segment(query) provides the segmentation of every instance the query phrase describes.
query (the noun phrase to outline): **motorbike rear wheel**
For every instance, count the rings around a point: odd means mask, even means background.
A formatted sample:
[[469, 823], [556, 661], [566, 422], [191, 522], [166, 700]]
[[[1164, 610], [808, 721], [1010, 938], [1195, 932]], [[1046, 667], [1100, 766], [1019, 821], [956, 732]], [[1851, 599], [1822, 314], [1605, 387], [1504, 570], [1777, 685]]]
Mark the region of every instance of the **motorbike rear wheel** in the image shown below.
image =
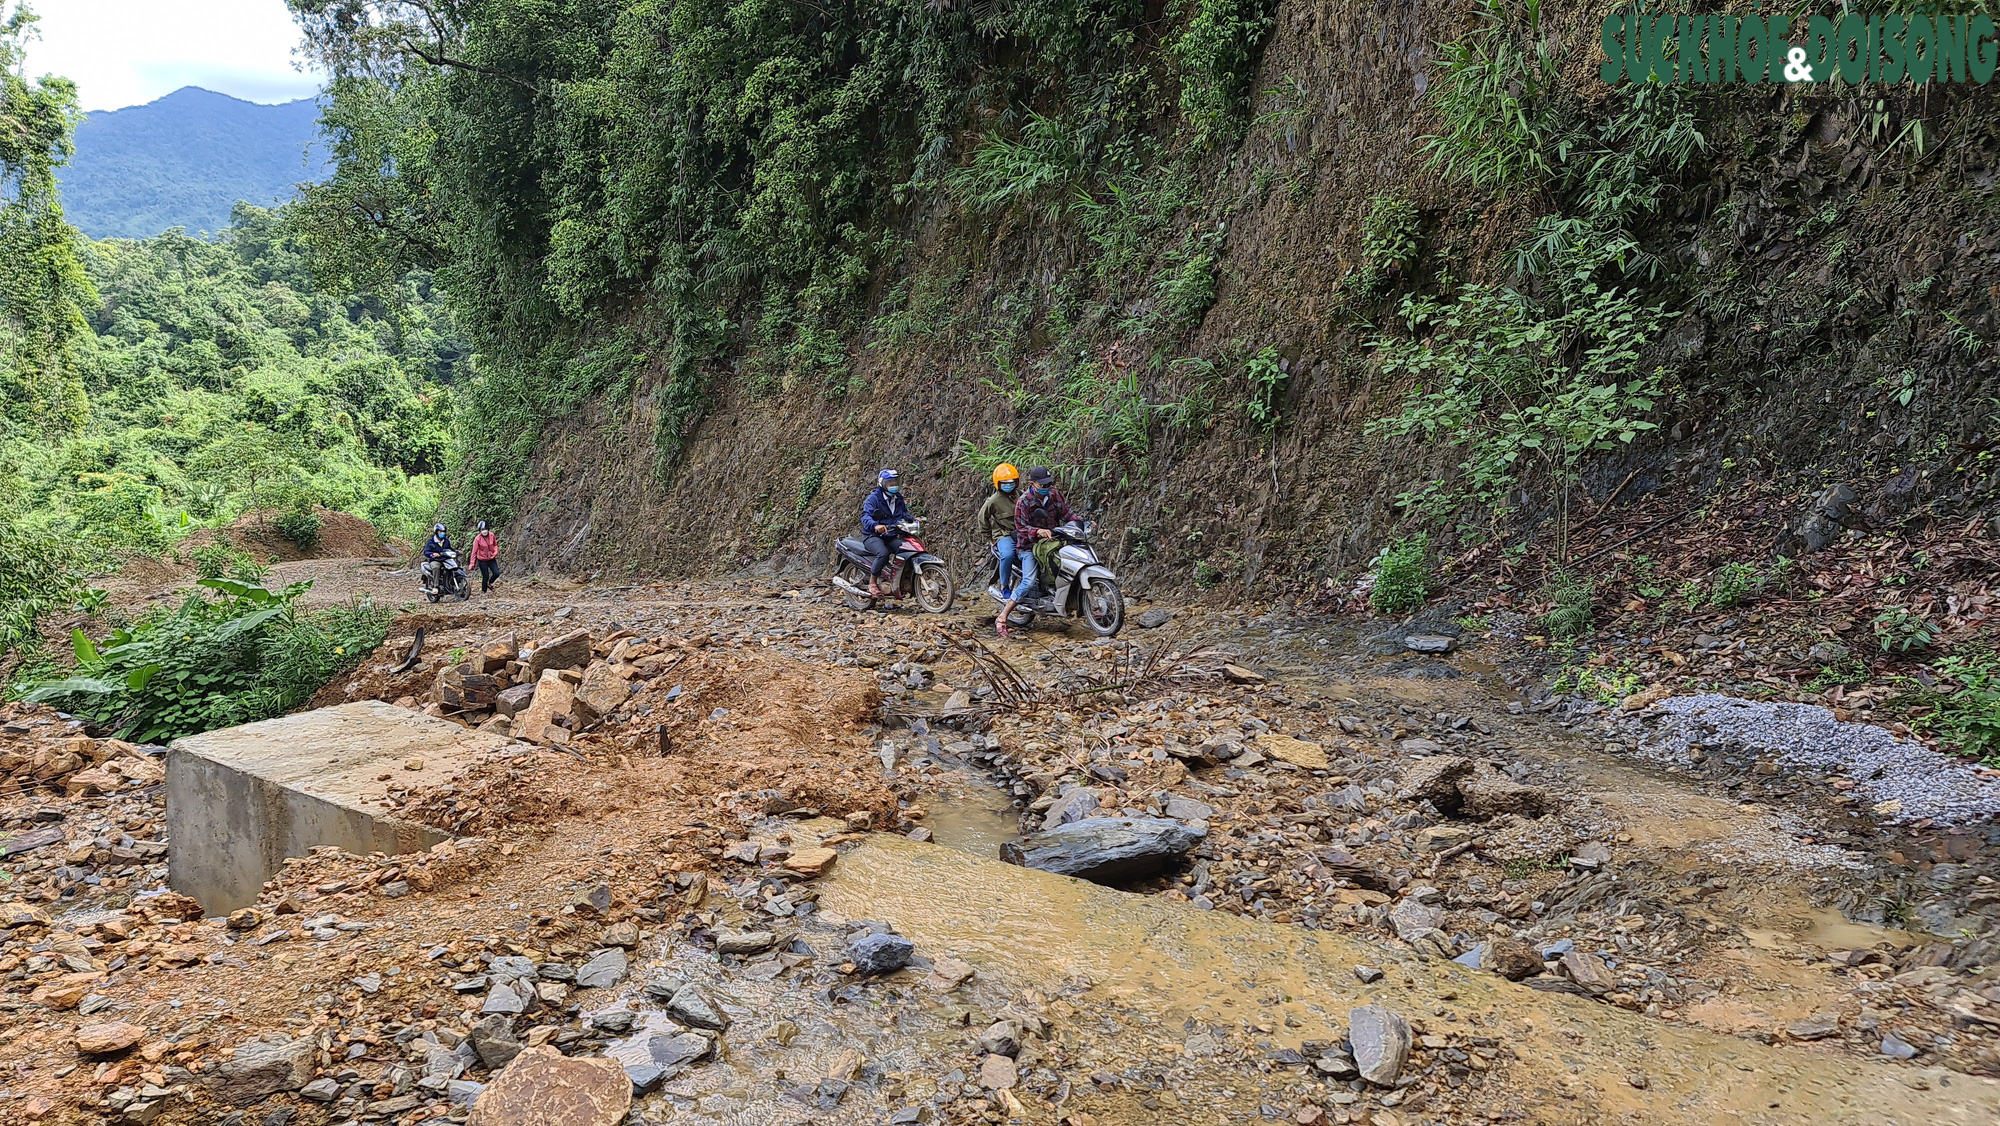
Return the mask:
[[[866, 570], [842, 556], [837, 564], [835, 575], [865, 592], [869, 577]], [[865, 593], [859, 595], [841, 588], [843, 604], [851, 610], [864, 611], [874, 608], [874, 600], [867, 597]]]
[[945, 613], [951, 609], [955, 600], [955, 587], [948, 568], [941, 563], [927, 563], [919, 566], [913, 578], [915, 599], [920, 609], [929, 613]]
[[1122, 593], [1115, 581], [1099, 580], [1080, 593], [1082, 616], [1093, 631], [1101, 636], [1115, 636], [1122, 627], [1125, 611]]

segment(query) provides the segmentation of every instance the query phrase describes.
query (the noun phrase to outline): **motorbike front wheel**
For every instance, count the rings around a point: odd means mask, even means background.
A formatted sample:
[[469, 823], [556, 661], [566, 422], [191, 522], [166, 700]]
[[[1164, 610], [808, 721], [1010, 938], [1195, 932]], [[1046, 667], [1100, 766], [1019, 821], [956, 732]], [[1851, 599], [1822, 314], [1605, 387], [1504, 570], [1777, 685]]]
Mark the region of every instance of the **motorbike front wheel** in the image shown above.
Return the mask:
[[469, 600], [470, 592], [469, 577], [461, 571], [456, 573], [455, 578], [457, 600], [463, 602]]
[[1083, 617], [1092, 630], [1099, 635], [1108, 637], [1116, 635], [1122, 627], [1125, 611], [1122, 593], [1116, 583], [1108, 580], [1098, 580], [1081, 593]]
[[919, 609], [932, 614], [949, 612], [955, 600], [955, 587], [948, 568], [940, 563], [928, 563], [919, 566], [914, 577], [915, 597]]
[[431, 603], [435, 604], [439, 602], [441, 595], [437, 589], [426, 588], [426, 593], [428, 598]]
[[[842, 556], [836, 568], [835, 575], [865, 592], [869, 579], [867, 570]], [[874, 600], [867, 597], [865, 593], [858, 594], [842, 589], [843, 603], [850, 610], [865, 611], [874, 607]]]

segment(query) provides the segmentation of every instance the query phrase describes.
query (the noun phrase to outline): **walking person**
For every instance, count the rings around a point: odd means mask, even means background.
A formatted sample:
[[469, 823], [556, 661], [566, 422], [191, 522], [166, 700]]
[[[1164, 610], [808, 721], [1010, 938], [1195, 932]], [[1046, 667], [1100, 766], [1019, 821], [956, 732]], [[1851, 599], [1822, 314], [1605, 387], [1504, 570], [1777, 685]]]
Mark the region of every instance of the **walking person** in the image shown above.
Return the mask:
[[490, 592], [499, 575], [497, 559], [497, 537], [484, 520], [478, 523], [478, 530], [472, 542], [472, 558], [480, 574], [482, 583], [482, 593]]

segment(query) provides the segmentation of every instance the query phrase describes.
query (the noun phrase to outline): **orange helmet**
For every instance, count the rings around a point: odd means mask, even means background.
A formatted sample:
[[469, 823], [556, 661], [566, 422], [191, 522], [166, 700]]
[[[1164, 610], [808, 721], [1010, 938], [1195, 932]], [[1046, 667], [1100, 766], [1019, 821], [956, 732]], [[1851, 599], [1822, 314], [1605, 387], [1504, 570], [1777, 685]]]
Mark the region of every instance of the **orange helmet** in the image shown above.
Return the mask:
[[1020, 480], [1020, 472], [1015, 466], [1009, 463], [1000, 463], [992, 472], [992, 483], [997, 489], [1003, 482], [1014, 481]]

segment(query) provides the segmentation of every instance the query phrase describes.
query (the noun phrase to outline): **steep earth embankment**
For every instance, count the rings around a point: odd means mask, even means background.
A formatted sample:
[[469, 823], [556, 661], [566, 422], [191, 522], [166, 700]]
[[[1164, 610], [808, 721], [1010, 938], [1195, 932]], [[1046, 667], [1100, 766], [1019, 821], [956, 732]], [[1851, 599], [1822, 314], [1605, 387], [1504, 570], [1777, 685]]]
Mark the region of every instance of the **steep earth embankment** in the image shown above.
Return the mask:
[[[1294, 590], [1361, 567], [1401, 524], [1397, 494], [1447, 472], [1460, 456], [1438, 446], [1368, 435], [1365, 424], [1401, 402], [1409, 380], [1383, 372], [1372, 339], [1397, 327], [1397, 300], [1469, 279], [1509, 280], [1513, 250], [1565, 204], [1556, 188], [1478, 192], [1433, 170], [1420, 138], [1438, 132], [1439, 48], [1479, 25], [1469, 5], [1281, 3], [1261, 61], [1251, 126], [1241, 142], [1190, 164], [1191, 198], [1166, 219], [1169, 233], [1216, 231], [1215, 302], [1192, 328], [1133, 330], [1160, 301], [1155, 290], [1094, 276], [1110, 252], [1087, 237], [1073, 211], [970, 214], [939, 192], [879, 219], [908, 243], [901, 266], [872, 281], [869, 314], [905, 314], [928, 294], [919, 330], [888, 331], [881, 319], [847, 339], [850, 393], [835, 399], [813, 384], [754, 378], [757, 350], [712, 373], [713, 403], [665, 488], [655, 473], [654, 429], [666, 358], [650, 363], [628, 396], [552, 424], [537, 450], [511, 539], [528, 563], [561, 570], [711, 573], [749, 566], [801, 574], [821, 565], [878, 465], [903, 467], [921, 510], [952, 524], [945, 546], [960, 559], [974, 551], [964, 531], [985, 482], [959, 449], [999, 437], [1029, 449], [1078, 407], [1117, 406], [1114, 381], [1129, 373], [1150, 404], [1211, 397], [1213, 416], [1179, 427], [1155, 411], [1136, 442], [1097, 434], [1080, 445], [1102, 471], [1082, 498], [1118, 533], [1109, 553], [1128, 577], [1171, 584], [1239, 581], [1252, 591]], [[1590, 468], [1584, 490], [1596, 498], [1854, 481], [1864, 509], [1886, 522], [1930, 502], [1947, 512], [1992, 515], [1995, 481], [1988, 449], [2000, 383], [1992, 346], [2000, 235], [1994, 232], [1994, 97], [1981, 87], [1793, 87], [1693, 86], [1703, 147], [1634, 230], [1659, 269], [1631, 280], [1678, 315], [1646, 358], [1667, 368], [1673, 392], [1651, 416], [1660, 430]], [[1548, 4], [1542, 21], [1569, 84], [1608, 115], [1617, 92], [1596, 79], [1598, 7]], [[1418, 251], [1381, 292], [1361, 284], [1364, 216], [1384, 194], [1418, 207]], [[1247, 419], [1245, 360], [1271, 346], [1285, 369], [1278, 425], [1267, 433]], [[1545, 483], [1531, 481], [1516, 518], [1548, 515]], [[1165, 237], [1120, 273], [1163, 270]], [[1080, 361], [1110, 379], [1065, 387]], [[1005, 371], [1022, 373], [1026, 394], [1010, 399]]]

